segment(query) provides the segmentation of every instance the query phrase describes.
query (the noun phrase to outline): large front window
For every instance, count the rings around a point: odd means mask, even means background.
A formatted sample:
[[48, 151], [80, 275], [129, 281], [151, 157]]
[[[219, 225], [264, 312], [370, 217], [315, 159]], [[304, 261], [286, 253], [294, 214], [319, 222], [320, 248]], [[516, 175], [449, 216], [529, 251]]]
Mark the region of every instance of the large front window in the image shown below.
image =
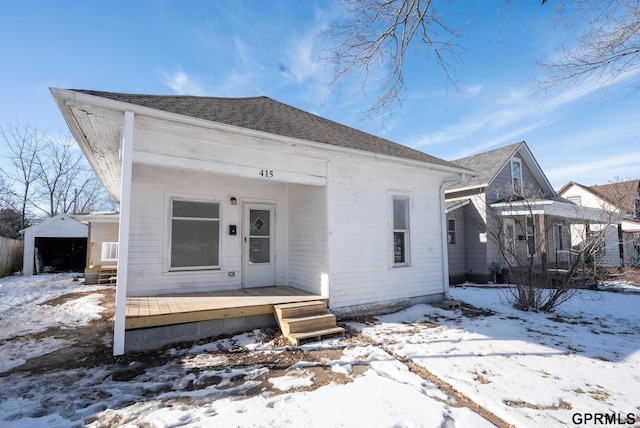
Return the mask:
[[393, 197], [393, 220], [394, 224], [393, 239], [394, 265], [401, 266], [409, 265], [409, 198], [397, 198]]
[[220, 227], [219, 208], [218, 203], [172, 200], [170, 265], [172, 269], [219, 268]]

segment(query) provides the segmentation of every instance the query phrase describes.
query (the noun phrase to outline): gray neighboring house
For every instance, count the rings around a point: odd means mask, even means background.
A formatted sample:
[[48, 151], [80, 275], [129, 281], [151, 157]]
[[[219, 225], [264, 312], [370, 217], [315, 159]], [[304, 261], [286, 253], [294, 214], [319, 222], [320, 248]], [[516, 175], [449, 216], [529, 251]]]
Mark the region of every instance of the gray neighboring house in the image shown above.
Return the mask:
[[[449, 276], [452, 284], [468, 281], [482, 283], [499, 280], [502, 267], [515, 264], [513, 260], [505, 261], [495, 237], [497, 229], [502, 228], [499, 232], [504, 245], [512, 248], [514, 254], [519, 255], [534, 251], [534, 260], [538, 267], [560, 265], [567, 262], [567, 251], [572, 245], [569, 226], [572, 222], [599, 221], [601, 211], [592, 209], [583, 209], [557, 195], [526, 143], [521, 142], [453, 161], [457, 165], [475, 171], [476, 175], [450, 187], [445, 191], [448, 244]], [[546, 243], [541, 250], [535, 250], [537, 244]], [[537, 195], [533, 198], [523, 197], [526, 195]]]

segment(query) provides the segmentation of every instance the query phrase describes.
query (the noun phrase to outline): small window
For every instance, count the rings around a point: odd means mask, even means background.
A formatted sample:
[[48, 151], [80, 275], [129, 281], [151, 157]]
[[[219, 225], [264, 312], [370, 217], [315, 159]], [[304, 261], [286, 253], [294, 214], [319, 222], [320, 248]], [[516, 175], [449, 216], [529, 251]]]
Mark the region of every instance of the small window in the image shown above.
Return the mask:
[[456, 223], [455, 219], [449, 219], [448, 222], [448, 244], [455, 245], [456, 243]]
[[512, 180], [513, 192], [516, 194], [522, 194], [522, 165], [520, 159], [512, 159], [511, 163], [512, 175]]
[[581, 201], [580, 196], [575, 196], [573, 197], [569, 197], [567, 198], [570, 202], [575, 204], [577, 205], [581, 205]]
[[409, 264], [409, 199], [405, 198], [393, 197], [393, 221], [394, 222], [393, 239], [394, 266], [405, 266]]
[[219, 268], [219, 260], [220, 230], [219, 203], [172, 200], [171, 224], [170, 267], [175, 270], [201, 268]]
[[118, 261], [118, 242], [102, 242], [101, 261]]

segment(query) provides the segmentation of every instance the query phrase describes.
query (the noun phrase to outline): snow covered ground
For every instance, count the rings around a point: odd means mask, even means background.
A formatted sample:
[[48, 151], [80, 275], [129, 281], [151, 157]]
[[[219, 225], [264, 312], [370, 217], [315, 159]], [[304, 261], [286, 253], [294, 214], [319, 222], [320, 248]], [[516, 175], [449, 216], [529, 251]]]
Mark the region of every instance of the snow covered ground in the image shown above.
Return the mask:
[[[326, 340], [297, 348], [279, 347], [260, 330], [192, 347], [170, 349], [154, 364], [134, 360], [124, 366], [113, 359], [91, 369], [49, 370], [43, 373], [8, 372], [25, 360], [69, 345], [45, 334], [53, 326], [82, 326], [101, 316], [101, 287], [84, 286], [69, 275], [47, 275], [30, 278], [15, 277], [0, 279], [0, 427], [223, 426], [278, 426], [333, 427], [340, 426], [483, 427], [491, 424], [407, 365], [422, 367], [503, 420], [518, 427], [563, 426], [594, 426], [593, 417], [609, 424], [631, 426], [640, 415], [640, 294], [633, 284], [607, 284], [606, 289], [625, 289], [625, 293], [584, 291], [553, 314], [517, 312], [504, 302], [504, 289], [486, 287], [452, 287], [451, 297], [487, 311], [445, 310], [429, 305], [418, 305], [397, 313], [378, 317], [376, 322], [348, 324], [359, 336]], [[97, 291], [55, 306], [41, 304], [60, 296], [75, 292]]]

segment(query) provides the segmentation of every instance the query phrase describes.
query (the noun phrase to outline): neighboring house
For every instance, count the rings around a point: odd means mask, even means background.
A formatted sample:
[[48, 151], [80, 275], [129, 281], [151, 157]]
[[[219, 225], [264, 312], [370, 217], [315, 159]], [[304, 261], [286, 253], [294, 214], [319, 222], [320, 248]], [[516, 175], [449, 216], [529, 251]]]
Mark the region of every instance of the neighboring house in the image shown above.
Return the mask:
[[112, 283], [117, 271], [118, 247], [119, 219], [119, 213], [107, 212], [99, 212], [101, 213], [81, 214], [73, 215], [73, 218], [88, 225], [88, 242], [85, 272], [85, 284]]
[[[600, 264], [610, 266], [618, 266], [636, 262], [640, 253], [640, 180], [636, 179], [623, 182], [612, 183], [604, 185], [585, 186], [572, 181], [568, 183], [559, 190], [558, 194], [578, 205], [597, 208], [613, 213], [613, 224], [605, 226], [606, 240], [603, 247], [598, 254], [598, 260]], [[576, 227], [576, 233], [585, 234], [584, 227]], [[597, 226], [592, 226], [592, 230], [599, 230]]]
[[[128, 329], [127, 305], [146, 297], [173, 294], [245, 291], [272, 286], [292, 287], [326, 300], [331, 311], [338, 314], [364, 313], [441, 300], [448, 295], [447, 255], [443, 188], [470, 173], [466, 168], [283, 104], [267, 97], [237, 98], [138, 95], [79, 90], [51, 89], [53, 95], [74, 136], [100, 180], [120, 207], [119, 248], [114, 344], [114, 353], [121, 353], [147, 337]], [[193, 327], [192, 339], [203, 332], [205, 320], [158, 332], [168, 336]], [[224, 324], [223, 333], [250, 327], [248, 314], [242, 323]]]
[[86, 225], [73, 219], [66, 214], [62, 213], [44, 220], [37, 224], [20, 231], [24, 236], [23, 276], [48, 272], [60, 272], [64, 271], [83, 272], [85, 265], [88, 231]]
[[554, 190], [525, 142], [521, 142], [454, 161], [457, 165], [475, 171], [476, 175], [449, 187], [445, 192], [448, 241], [449, 275], [451, 283], [500, 281], [504, 268], [517, 269], [532, 261], [538, 269], [565, 265], [569, 259], [568, 251], [571, 247], [569, 224], [574, 222], [599, 221], [601, 213], [597, 210], [582, 209], [559, 197]]

